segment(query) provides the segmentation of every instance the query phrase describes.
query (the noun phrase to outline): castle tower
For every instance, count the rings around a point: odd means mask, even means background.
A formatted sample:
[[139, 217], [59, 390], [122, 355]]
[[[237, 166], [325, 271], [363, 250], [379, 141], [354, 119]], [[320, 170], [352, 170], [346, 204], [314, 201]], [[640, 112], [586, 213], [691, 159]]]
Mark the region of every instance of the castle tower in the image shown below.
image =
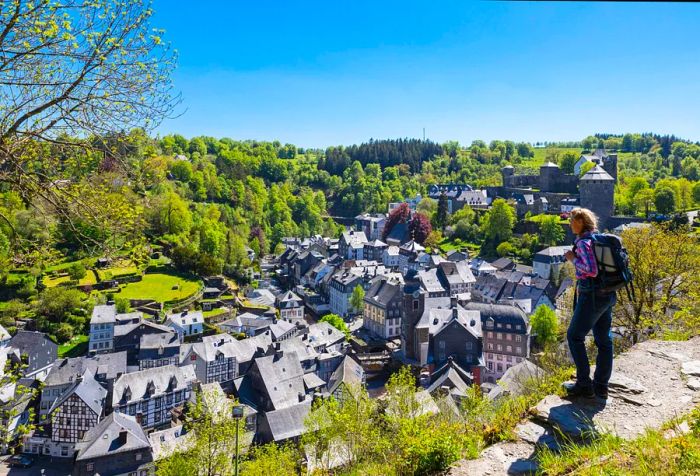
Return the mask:
[[602, 158], [602, 165], [605, 170], [615, 181], [617, 184], [618, 170], [618, 154], [610, 154]]
[[540, 166], [539, 187], [541, 192], [555, 192], [556, 190], [557, 179], [559, 178], [561, 172], [558, 166], [551, 162], [547, 162]]
[[594, 212], [598, 218], [600, 231], [606, 230], [609, 218], [614, 214], [614, 193], [615, 179], [604, 169], [600, 166], [596, 165], [580, 179], [579, 183], [580, 203], [581, 207], [587, 208]]
[[501, 169], [503, 187], [512, 187], [513, 185], [510, 178], [514, 176], [515, 168], [511, 165], [507, 165]]

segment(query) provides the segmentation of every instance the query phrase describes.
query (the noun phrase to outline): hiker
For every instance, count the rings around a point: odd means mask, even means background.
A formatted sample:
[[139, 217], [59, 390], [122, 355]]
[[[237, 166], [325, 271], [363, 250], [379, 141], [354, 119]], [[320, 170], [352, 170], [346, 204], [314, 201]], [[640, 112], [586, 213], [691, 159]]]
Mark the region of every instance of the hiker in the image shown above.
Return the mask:
[[[603, 399], [608, 398], [608, 383], [613, 369], [613, 345], [611, 335], [612, 311], [616, 301], [616, 292], [600, 290], [596, 285], [599, 271], [594, 250], [592, 234], [597, 232], [597, 219], [593, 212], [584, 208], [576, 208], [570, 212], [570, 228], [576, 236], [572, 250], [565, 252], [565, 258], [574, 265], [576, 278], [576, 296], [573, 316], [567, 332], [567, 338], [571, 354], [577, 369], [576, 382], [564, 384], [569, 396], [597, 397]], [[586, 335], [592, 330], [597, 350], [596, 368], [592, 381], [590, 375], [590, 367], [585, 345]]]

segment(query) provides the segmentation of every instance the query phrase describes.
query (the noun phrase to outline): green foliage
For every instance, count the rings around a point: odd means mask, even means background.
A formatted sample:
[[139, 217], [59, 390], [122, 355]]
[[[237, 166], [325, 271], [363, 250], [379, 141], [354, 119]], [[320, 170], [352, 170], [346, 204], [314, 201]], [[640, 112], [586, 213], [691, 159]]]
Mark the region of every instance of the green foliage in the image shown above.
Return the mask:
[[325, 314], [318, 322], [326, 322], [342, 332], [346, 335], [346, 339], [350, 337], [350, 330], [345, 322], [341, 317], [336, 314]]
[[240, 473], [245, 476], [267, 476], [271, 475], [288, 476], [295, 476], [299, 474], [298, 462], [300, 458], [299, 450], [290, 444], [280, 446], [274, 443], [270, 443], [265, 445], [256, 446], [251, 449], [246, 458], [241, 464], [240, 469]]
[[130, 301], [129, 299], [122, 297], [120, 297], [115, 299], [116, 311], [121, 314], [122, 313], [126, 313], [131, 312], [131, 308]]
[[496, 247], [496, 251], [499, 256], [501, 257], [505, 257], [513, 254], [515, 250], [513, 246], [510, 242], [503, 242]]
[[552, 246], [563, 242], [565, 237], [565, 233], [561, 225], [559, 216], [553, 215], [545, 215], [540, 222], [540, 239], [542, 244]]
[[68, 273], [71, 279], [77, 281], [84, 278], [87, 274], [85, 267], [81, 262], [77, 262], [72, 264], [70, 268], [68, 269]]
[[654, 203], [657, 211], [663, 214], [667, 214], [671, 213], [676, 210], [677, 204], [677, 200], [676, 195], [671, 188], [656, 188], [654, 195]]
[[593, 168], [596, 164], [593, 162], [586, 162], [581, 165], [579, 173], [579, 177], [584, 175]]
[[43, 291], [40, 297], [38, 308], [38, 312], [50, 320], [51, 322], [58, 323], [67, 318], [70, 313], [81, 307], [84, 295], [79, 291], [62, 287], [49, 288]]
[[504, 199], [497, 199], [493, 201], [491, 209], [484, 215], [481, 225], [481, 229], [486, 239], [490, 240], [495, 246], [510, 239], [516, 219], [515, 211]]
[[554, 310], [552, 310], [548, 305], [540, 304], [530, 318], [530, 322], [532, 327], [532, 332], [536, 337], [536, 341], [543, 346], [549, 343], [553, 343], [557, 341], [559, 324], [558, 318]]
[[574, 152], [570, 151], [566, 151], [561, 157], [560, 164], [559, 162], [560, 167], [564, 173], [570, 174], [574, 174], [574, 167], [577, 161], [579, 160], [580, 156]]
[[350, 304], [355, 312], [361, 312], [364, 306], [364, 302], [365, 292], [361, 285], [357, 285], [353, 290], [350, 299]]

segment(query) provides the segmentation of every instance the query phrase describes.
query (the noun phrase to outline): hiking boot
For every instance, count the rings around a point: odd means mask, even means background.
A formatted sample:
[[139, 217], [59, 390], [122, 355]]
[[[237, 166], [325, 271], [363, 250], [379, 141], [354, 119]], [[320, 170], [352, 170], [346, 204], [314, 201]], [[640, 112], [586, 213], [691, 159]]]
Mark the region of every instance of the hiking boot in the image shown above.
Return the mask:
[[599, 399], [606, 400], [608, 399], [608, 390], [607, 386], [600, 385], [596, 384], [594, 384], [594, 392], [595, 396]]
[[592, 385], [581, 385], [577, 382], [575, 383], [567, 382], [563, 384], [563, 386], [567, 393], [567, 397], [578, 397], [593, 398], [595, 394]]

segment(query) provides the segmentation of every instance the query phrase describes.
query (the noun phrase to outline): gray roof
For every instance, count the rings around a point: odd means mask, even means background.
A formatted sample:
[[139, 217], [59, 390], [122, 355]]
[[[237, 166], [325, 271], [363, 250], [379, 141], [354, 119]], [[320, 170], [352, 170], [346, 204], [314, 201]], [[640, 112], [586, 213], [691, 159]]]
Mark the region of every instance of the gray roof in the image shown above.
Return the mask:
[[297, 295], [291, 291], [287, 291], [287, 292], [280, 295], [277, 299], [278, 307], [281, 309], [290, 309], [299, 307], [303, 306], [303, 302], [301, 298]]
[[164, 394], [171, 387], [171, 383], [176, 384], [175, 389], [184, 389], [196, 379], [193, 366], [189, 365], [178, 367], [172, 365], [165, 366], [147, 369], [122, 375], [114, 384], [112, 400], [112, 405], [118, 405], [122, 399], [127, 389], [131, 392], [131, 399], [126, 401], [140, 400], [145, 396], [148, 385], [152, 382], [155, 388], [154, 395]]
[[195, 324], [203, 324], [204, 320], [202, 311], [186, 311], [179, 313], [166, 315], [166, 325], [172, 323], [182, 327], [185, 326]]
[[437, 293], [446, 292], [438, 276], [438, 273], [436, 268], [428, 270], [422, 270], [418, 272], [418, 278], [420, 281], [421, 285], [427, 292], [432, 293]]
[[286, 353], [286, 352], [281, 355], [273, 355], [262, 357], [255, 359], [255, 364], [257, 367], [266, 392], [271, 404], [274, 409], [279, 409], [291, 406], [299, 402], [299, 394], [305, 395], [305, 390], [303, 377], [304, 373], [296, 353], [292, 352]]
[[28, 359], [28, 366], [23, 371], [25, 375], [47, 366], [56, 361], [58, 345], [51, 341], [45, 333], [30, 331], [18, 331], [9, 341], [8, 346], [17, 349], [21, 355], [27, 355]]
[[471, 382], [471, 374], [460, 367], [451, 357], [444, 366], [434, 372], [434, 378], [427, 390], [431, 394], [435, 391], [440, 389], [445, 386], [450, 388], [450, 392], [462, 396], [466, 396]]
[[278, 320], [276, 323], [270, 324], [269, 328], [272, 335], [273, 340], [276, 340], [285, 335], [289, 332], [296, 328], [296, 325], [287, 321], [283, 320]]
[[556, 164], [550, 161], [547, 162], [541, 165], [541, 168], [558, 168], [560, 167]]
[[303, 422], [311, 409], [311, 402], [302, 402], [294, 405], [273, 411], [267, 412], [265, 416], [269, 426], [273, 440], [277, 442], [297, 437], [303, 434], [305, 427]]
[[114, 327], [114, 334], [115, 338], [124, 336], [131, 333], [132, 331], [137, 330], [142, 324], [153, 329], [158, 330], [165, 333], [172, 333], [173, 329], [167, 326], [155, 323], [147, 319], [140, 319], [139, 322], [132, 323], [126, 324], [118, 325]]
[[342, 237], [346, 244], [353, 246], [362, 246], [367, 242], [367, 238], [364, 231], [356, 231], [352, 230], [343, 232]]
[[523, 393], [529, 380], [536, 378], [540, 378], [544, 375], [544, 371], [536, 365], [528, 360], [523, 361], [507, 369], [497, 384], [500, 386], [488, 393], [489, 399], [507, 393], [513, 395], [519, 395]]
[[364, 378], [364, 370], [356, 361], [349, 356], [346, 355], [341, 363], [328, 380], [328, 392], [332, 394], [342, 383], [352, 386], [357, 386], [362, 385]]
[[77, 377], [89, 371], [98, 376], [104, 374], [107, 380], [115, 379], [120, 375], [126, 373], [127, 369], [127, 351], [99, 354], [92, 357], [83, 357], [60, 359], [53, 365], [47, 377], [44, 382], [45, 386], [63, 385], [67, 383], [71, 383]]
[[431, 335], [437, 335], [450, 324], [454, 321], [457, 322], [469, 332], [477, 338], [481, 337], [481, 320], [478, 312], [470, 310], [466, 310], [459, 306], [458, 307], [443, 309], [438, 308], [428, 309], [421, 318], [422, 321], [427, 318], [427, 326]]
[[308, 337], [309, 343], [315, 347], [318, 347], [324, 345], [329, 346], [345, 340], [345, 334], [326, 322], [318, 322], [309, 326], [308, 333]]
[[51, 413], [60, 406], [73, 394], [77, 395], [99, 418], [102, 414], [104, 406], [104, 401], [107, 395], [107, 390], [102, 387], [94, 378], [94, 374], [88, 371], [83, 375], [82, 379], [77, 379], [71, 388], [65, 391], [54, 403], [49, 411]]
[[439, 264], [441, 272], [448, 284], [463, 284], [474, 283], [476, 280], [466, 261], [452, 262], [454, 261], [445, 261]]
[[326, 382], [324, 381], [314, 373], [308, 373], [303, 375], [304, 384], [307, 390], [311, 390], [325, 386]]
[[414, 240], [410, 240], [404, 244], [399, 249], [407, 252], [416, 253], [423, 251], [425, 251], [425, 248]]
[[579, 179], [582, 181], [597, 180], [608, 181], [614, 181], [613, 177], [609, 175], [607, 171], [599, 165], [596, 165]]
[[364, 301], [371, 304], [382, 308], [386, 308], [387, 304], [401, 292], [401, 286], [397, 283], [385, 277], [378, 278], [365, 294]]
[[275, 297], [273, 293], [267, 289], [257, 289], [250, 292], [247, 297], [249, 301], [255, 304], [259, 304], [269, 306], [273, 306], [275, 303]]
[[169, 333], [145, 334], [141, 336], [139, 347], [141, 350], [146, 349], [157, 349], [161, 347], [165, 348], [168, 347], [179, 347], [180, 343], [178, 335], [174, 331]]
[[[77, 456], [77, 461], [94, 459], [121, 453], [146, 449], [150, 449], [150, 443], [144, 431], [134, 417], [117, 412], [113, 412], [93, 428], [86, 432], [82, 440], [76, 444]], [[123, 445], [119, 443], [119, 435], [122, 430], [126, 431], [126, 441]]]
[[528, 323], [527, 315], [518, 307], [505, 304], [491, 304], [474, 302], [470, 302], [465, 305], [465, 309], [479, 311], [481, 315], [481, 319], [484, 320], [491, 318], [497, 321], [516, 323], [523, 324], [525, 328], [522, 330], [526, 330]]
[[97, 324], [110, 323], [114, 324], [116, 321], [116, 307], [113, 303], [112, 305], [95, 305], [93, 309], [90, 324]]

